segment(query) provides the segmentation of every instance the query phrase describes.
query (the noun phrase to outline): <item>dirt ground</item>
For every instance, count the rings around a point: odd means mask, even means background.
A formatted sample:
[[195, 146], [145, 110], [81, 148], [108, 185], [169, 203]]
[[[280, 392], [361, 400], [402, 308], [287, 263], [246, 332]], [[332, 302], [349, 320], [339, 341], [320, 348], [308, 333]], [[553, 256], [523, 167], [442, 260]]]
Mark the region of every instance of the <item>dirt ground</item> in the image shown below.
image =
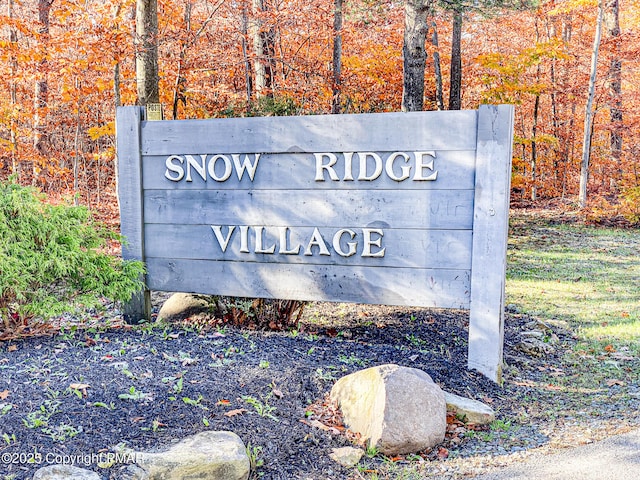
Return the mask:
[[[330, 448], [352, 444], [354, 438], [344, 434], [336, 414], [325, 403], [325, 397], [336, 379], [353, 371], [380, 364], [393, 363], [423, 369], [446, 391], [486, 402], [496, 410], [502, 429], [478, 431], [460, 424], [452, 424], [445, 443], [412, 459], [419, 462], [425, 477], [456, 478], [454, 474], [442, 474], [454, 460], [514, 454], [549, 443], [560, 422], [548, 416], [546, 403], [562, 401], [555, 393], [545, 396], [535, 387], [551, 366], [560, 364], [562, 351], [572, 346], [573, 338], [569, 332], [555, 331], [560, 344], [543, 357], [528, 356], [515, 347], [530, 318], [511, 311], [507, 314], [505, 335], [506, 381], [504, 388], [466, 368], [468, 312], [339, 304], [311, 304], [307, 308], [297, 331], [262, 332], [227, 326], [188, 328], [173, 326], [161, 328], [112, 328], [103, 332], [90, 329], [68, 330], [61, 335], [0, 343], [0, 453], [4, 461], [0, 466], [0, 479], [29, 479], [36, 469], [46, 464], [22, 462], [18, 456], [98, 453], [127, 448], [147, 451], [204, 430], [229, 430], [238, 434], [250, 450], [258, 466], [252, 477], [267, 479], [331, 479], [366, 478], [367, 472], [378, 472], [381, 479], [388, 458], [366, 458], [360, 470], [345, 469], [328, 458]], [[106, 478], [118, 478], [122, 465], [106, 467], [88, 465]], [[637, 403], [625, 406], [638, 409]]]

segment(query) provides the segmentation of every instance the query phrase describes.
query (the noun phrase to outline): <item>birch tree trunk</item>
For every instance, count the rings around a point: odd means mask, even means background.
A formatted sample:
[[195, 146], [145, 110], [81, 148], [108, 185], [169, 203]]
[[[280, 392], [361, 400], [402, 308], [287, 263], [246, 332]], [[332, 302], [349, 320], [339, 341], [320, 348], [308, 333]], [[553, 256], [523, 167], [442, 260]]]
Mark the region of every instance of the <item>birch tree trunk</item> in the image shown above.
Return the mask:
[[588, 95], [585, 113], [584, 131], [580, 178], [579, 195], [578, 202], [580, 207], [583, 208], [587, 205], [587, 191], [592, 131], [593, 107], [593, 102], [595, 94], [595, 87], [597, 76], [597, 66], [602, 30], [604, 5], [603, 4], [604, 0], [600, 0], [598, 6], [598, 12], [596, 24], [596, 31], [593, 45], [589, 86]]
[[405, 8], [405, 25], [403, 49], [403, 86], [402, 111], [422, 111], [424, 106], [424, 80], [426, 61], [426, 54], [425, 43], [428, 30], [426, 19], [431, 4], [430, 0], [407, 0]]

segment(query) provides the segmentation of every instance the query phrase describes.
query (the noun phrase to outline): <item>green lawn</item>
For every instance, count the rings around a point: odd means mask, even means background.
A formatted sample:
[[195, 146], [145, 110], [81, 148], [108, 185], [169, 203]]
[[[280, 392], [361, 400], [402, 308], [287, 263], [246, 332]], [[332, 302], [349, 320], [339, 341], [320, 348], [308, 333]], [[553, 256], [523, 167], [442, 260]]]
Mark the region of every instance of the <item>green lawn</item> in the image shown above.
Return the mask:
[[639, 350], [640, 330], [640, 230], [586, 227], [582, 225], [558, 224], [550, 219], [512, 215], [509, 242], [507, 278], [507, 304], [513, 304], [522, 311], [553, 323], [562, 323], [569, 327], [586, 341], [613, 343]]

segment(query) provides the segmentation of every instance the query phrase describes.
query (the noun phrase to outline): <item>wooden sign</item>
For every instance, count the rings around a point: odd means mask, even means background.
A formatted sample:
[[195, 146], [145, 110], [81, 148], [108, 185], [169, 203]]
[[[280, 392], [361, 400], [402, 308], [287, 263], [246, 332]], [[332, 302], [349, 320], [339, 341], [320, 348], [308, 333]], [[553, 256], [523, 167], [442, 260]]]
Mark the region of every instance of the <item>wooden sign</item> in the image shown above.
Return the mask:
[[[149, 290], [188, 292], [231, 296], [470, 309], [469, 366], [500, 382], [502, 360], [504, 293], [513, 114], [512, 106], [483, 106], [477, 111], [458, 111], [167, 121], [145, 121], [140, 107], [121, 107], [117, 112], [118, 186], [122, 231], [128, 242], [123, 248], [123, 258], [143, 260], [147, 265], [146, 285]], [[143, 291], [128, 305], [127, 316], [130, 321], [150, 316], [149, 291]]]

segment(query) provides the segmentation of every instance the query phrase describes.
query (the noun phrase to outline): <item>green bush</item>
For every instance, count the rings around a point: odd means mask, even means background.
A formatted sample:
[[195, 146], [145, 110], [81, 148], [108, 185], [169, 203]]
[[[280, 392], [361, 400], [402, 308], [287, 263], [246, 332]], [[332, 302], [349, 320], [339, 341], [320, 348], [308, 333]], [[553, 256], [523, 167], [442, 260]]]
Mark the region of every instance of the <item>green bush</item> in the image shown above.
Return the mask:
[[45, 319], [82, 307], [96, 307], [103, 297], [116, 301], [128, 301], [134, 292], [141, 288], [140, 279], [144, 266], [139, 262], [126, 262], [103, 251], [109, 240], [119, 240], [119, 236], [111, 232], [93, 220], [89, 211], [83, 207], [47, 204], [45, 197], [32, 188], [24, 187], [9, 181], [0, 183], [0, 338], [6, 337], [20, 325], [25, 325], [28, 320], [35, 317]]

